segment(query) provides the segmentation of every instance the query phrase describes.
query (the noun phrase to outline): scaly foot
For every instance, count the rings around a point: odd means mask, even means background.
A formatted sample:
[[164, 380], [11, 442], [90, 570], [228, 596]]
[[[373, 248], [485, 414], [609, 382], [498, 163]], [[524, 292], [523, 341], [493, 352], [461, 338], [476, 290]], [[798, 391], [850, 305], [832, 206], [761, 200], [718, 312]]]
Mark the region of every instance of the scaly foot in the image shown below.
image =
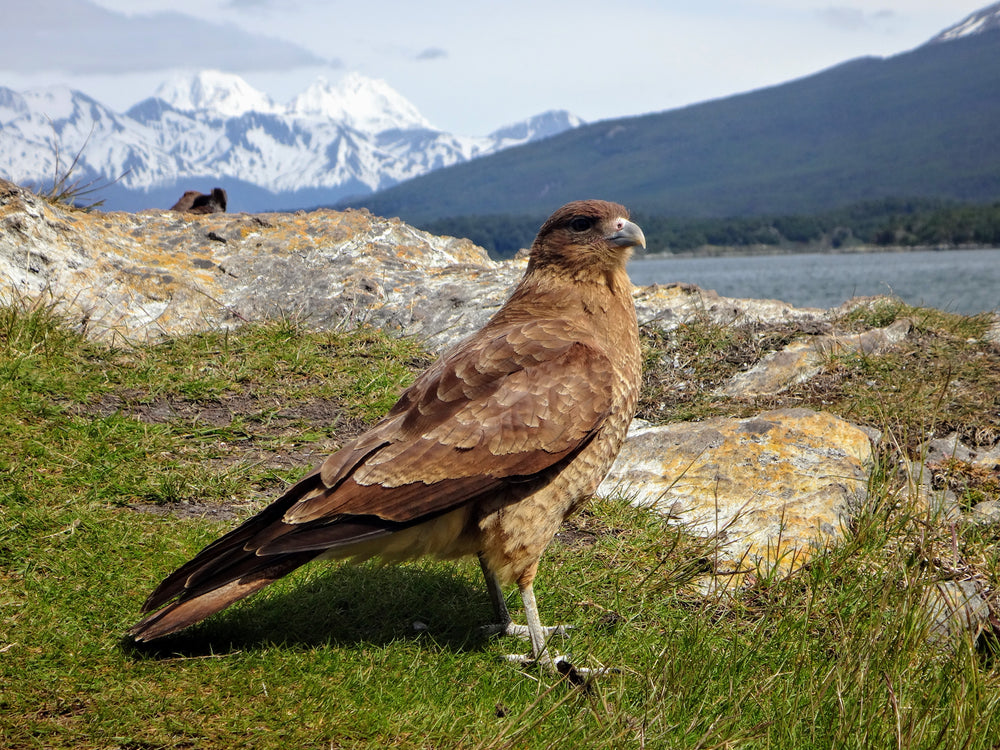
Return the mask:
[[[532, 640], [529, 626], [511, 622], [506, 623], [495, 623], [482, 626], [482, 630], [489, 635], [512, 636], [528, 641]], [[542, 626], [541, 630], [546, 640], [554, 636], [568, 637], [568, 630], [572, 629], [573, 625], [558, 625], [556, 626]]]

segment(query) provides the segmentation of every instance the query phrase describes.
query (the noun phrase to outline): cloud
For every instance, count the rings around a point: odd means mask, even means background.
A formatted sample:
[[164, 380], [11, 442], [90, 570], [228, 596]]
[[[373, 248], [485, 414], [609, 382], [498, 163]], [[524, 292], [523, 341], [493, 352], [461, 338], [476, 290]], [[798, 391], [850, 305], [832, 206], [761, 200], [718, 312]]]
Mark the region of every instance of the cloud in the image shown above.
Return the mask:
[[242, 71], [286, 70], [303, 66], [329, 64], [326, 60], [293, 43], [243, 31], [233, 26], [204, 21], [176, 12], [129, 16], [101, 8], [86, 0], [34, 0], [29, 3], [18, 3], [5, 10], [4, 22], [0, 27], [0, 69], [24, 73], [47, 70], [79, 74], [109, 74], [164, 70], [178, 67], [213, 68], [237, 72]]
[[273, 7], [273, 0], [229, 0], [224, 5], [224, 7], [230, 7], [239, 10], [251, 9], [268, 8]]
[[439, 48], [431, 47], [432, 48], [427, 48], [418, 53], [415, 57], [416, 60], [425, 61], [446, 58], [448, 57], [448, 53], [444, 50]]
[[875, 23], [894, 19], [895, 13], [891, 10], [880, 10], [870, 13], [857, 8], [844, 6], [831, 6], [818, 11], [820, 18], [831, 27], [846, 31], [856, 31], [872, 27]]

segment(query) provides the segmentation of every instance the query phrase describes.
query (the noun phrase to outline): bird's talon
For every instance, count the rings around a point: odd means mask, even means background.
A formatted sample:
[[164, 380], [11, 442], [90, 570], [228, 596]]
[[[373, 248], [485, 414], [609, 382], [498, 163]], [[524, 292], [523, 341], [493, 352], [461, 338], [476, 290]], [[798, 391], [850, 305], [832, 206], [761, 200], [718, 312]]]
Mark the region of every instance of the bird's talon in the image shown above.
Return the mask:
[[511, 663], [528, 665], [537, 663], [533, 656], [524, 654], [504, 654], [501, 658]]
[[[481, 626], [481, 631], [487, 635], [511, 636], [530, 641], [530, 631], [529, 626], [515, 623], [493, 623], [487, 625]], [[542, 632], [547, 640], [553, 636], [568, 637], [568, 631], [572, 629], [573, 625], [559, 625], [555, 626], [542, 626]]]
[[528, 666], [543, 666], [550, 672], [564, 677], [572, 684], [576, 686], [585, 687], [595, 678], [602, 675], [618, 671], [611, 668], [592, 668], [576, 666], [571, 661], [569, 655], [559, 655], [537, 659], [530, 655], [522, 654], [506, 654], [502, 657], [508, 662]]

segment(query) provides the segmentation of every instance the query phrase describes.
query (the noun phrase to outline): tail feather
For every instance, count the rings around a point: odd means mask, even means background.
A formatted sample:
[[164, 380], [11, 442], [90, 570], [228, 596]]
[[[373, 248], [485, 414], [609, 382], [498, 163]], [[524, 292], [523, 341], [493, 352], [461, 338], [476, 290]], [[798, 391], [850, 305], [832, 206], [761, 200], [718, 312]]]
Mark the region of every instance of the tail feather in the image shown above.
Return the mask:
[[142, 608], [143, 613], [151, 613], [128, 631], [129, 636], [140, 642], [153, 640], [185, 628], [256, 592], [311, 560], [334, 549], [346, 549], [346, 557], [354, 547], [389, 535], [419, 522], [402, 523], [387, 521], [374, 516], [347, 516], [297, 524], [284, 522], [285, 512], [300, 498], [316, 488], [321, 481], [315, 471], [295, 485], [279, 499], [225, 535], [208, 545], [193, 558], [165, 578], [148, 597]]
[[187, 591], [177, 599], [148, 616], [129, 629], [128, 634], [137, 642], [146, 642], [171, 634], [196, 623], [240, 600], [251, 595], [316, 557], [316, 552], [284, 556], [272, 563], [257, 557], [258, 569], [221, 585], [205, 590], [195, 590]]
[[291, 488], [281, 497], [228, 533], [206, 546], [194, 557], [165, 578], [148, 597], [142, 607], [142, 612], [149, 612], [162, 606], [173, 599], [200, 587], [217, 588], [239, 576], [224, 577], [227, 570], [253, 556], [251, 540], [266, 530], [283, 526], [281, 519], [288, 508], [317, 481], [318, 474], [313, 472]]

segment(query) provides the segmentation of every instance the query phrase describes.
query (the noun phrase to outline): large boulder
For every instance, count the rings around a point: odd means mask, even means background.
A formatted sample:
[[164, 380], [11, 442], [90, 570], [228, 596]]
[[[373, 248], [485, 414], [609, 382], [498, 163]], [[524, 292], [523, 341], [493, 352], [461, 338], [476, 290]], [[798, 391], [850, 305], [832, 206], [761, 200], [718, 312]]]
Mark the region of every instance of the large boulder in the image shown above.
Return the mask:
[[840, 540], [853, 515], [866, 501], [869, 465], [872, 458], [872, 438], [866, 431], [830, 414], [803, 409], [783, 409], [744, 419], [721, 418], [634, 429], [598, 492], [604, 495], [620, 494], [636, 505], [651, 507], [694, 533], [717, 540], [716, 574], [726, 573], [724, 580], [737, 584], [777, 569], [788, 573], [803, 564], [813, 553]]

